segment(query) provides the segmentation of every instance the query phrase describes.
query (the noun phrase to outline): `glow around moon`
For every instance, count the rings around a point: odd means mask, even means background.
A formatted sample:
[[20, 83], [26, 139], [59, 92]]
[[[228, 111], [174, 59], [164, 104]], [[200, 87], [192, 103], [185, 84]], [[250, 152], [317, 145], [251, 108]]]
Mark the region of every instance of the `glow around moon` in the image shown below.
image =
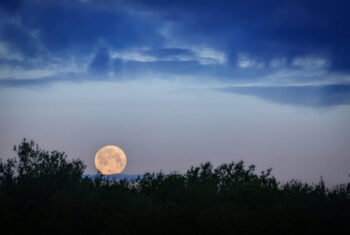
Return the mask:
[[124, 170], [127, 161], [126, 156], [122, 149], [112, 145], [108, 145], [103, 147], [96, 153], [95, 158], [95, 163], [96, 167], [101, 173], [105, 175], [116, 174], [120, 173]]

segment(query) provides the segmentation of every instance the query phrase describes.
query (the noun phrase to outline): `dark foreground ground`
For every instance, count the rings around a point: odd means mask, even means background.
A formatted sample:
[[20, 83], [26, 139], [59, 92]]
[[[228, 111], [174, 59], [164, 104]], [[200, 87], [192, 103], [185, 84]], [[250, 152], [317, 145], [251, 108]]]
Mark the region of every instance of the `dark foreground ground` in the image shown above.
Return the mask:
[[63, 152], [48, 152], [35, 147], [34, 143], [24, 140], [15, 150], [18, 156], [14, 159], [0, 163], [0, 222], [1, 234], [126, 234], [295, 234], [350, 234], [350, 184], [327, 188], [322, 181], [315, 186], [296, 181], [292, 181], [282, 185], [270, 174], [270, 170], [256, 174], [254, 166], [245, 167], [243, 162], [224, 164], [214, 170], [209, 162], [189, 169], [185, 174], [146, 174], [134, 181], [126, 180], [105, 180], [101, 177], [94, 178], [83, 176], [85, 165], [79, 160], [68, 161]]

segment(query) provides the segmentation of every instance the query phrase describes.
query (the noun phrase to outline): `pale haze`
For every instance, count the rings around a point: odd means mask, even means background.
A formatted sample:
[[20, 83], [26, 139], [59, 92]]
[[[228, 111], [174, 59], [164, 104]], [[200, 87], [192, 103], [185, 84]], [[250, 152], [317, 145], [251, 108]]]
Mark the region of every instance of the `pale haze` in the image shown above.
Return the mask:
[[187, 87], [178, 82], [173, 82], [150, 80], [146, 82], [102, 83], [89, 82], [84, 84], [64, 83], [42, 88], [1, 88], [0, 96], [2, 111], [0, 115], [1, 143], [1, 156], [13, 156], [12, 147], [24, 137], [34, 139], [42, 148], [64, 150], [72, 158], [81, 158], [87, 165], [86, 174], [97, 173], [94, 163], [95, 153], [104, 145], [112, 144], [121, 147], [127, 155], [128, 163], [123, 173], [128, 174], [139, 174], [148, 171], [183, 171], [194, 165], [209, 161], [216, 165], [233, 161], [243, 160], [249, 164], [255, 164], [261, 169], [272, 167], [275, 175], [282, 180], [299, 179], [315, 182], [322, 176], [327, 183], [339, 183], [348, 180], [350, 160], [349, 155], [350, 125], [348, 121], [350, 117], [350, 107], [345, 105], [327, 108], [309, 108], [275, 104], [249, 96], [221, 92], [210, 88], [210, 84], [190, 83]]

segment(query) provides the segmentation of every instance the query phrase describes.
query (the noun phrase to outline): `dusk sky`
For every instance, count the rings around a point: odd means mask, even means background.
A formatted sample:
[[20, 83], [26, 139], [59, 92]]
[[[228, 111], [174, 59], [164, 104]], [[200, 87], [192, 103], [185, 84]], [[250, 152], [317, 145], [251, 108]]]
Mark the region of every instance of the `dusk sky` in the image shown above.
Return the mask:
[[97, 173], [94, 163], [94, 155], [103, 145], [116, 145], [123, 149], [128, 159], [124, 174], [141, 174], [147, 171], [182, 172], [194, 165], [209, 161], [215, 165], [242, 160], [249, 164], [255, 164], [259, 170], [272, 167], [274, 175], [281, 180], [299, 179], [309, 182], [318, 182], [321, 175], [327, 184], [345, 183], [350, 177], [350, 1], [300, 0], [257, 0], [219, 1], [105, 0], [13, 0], [0, 2], [0, 157], [13, 157], [12, 147], [24, 138], [33, 139], [43, 148], [65, 151], [70, 158], [81, 158], [87, 165], [86, 174]]

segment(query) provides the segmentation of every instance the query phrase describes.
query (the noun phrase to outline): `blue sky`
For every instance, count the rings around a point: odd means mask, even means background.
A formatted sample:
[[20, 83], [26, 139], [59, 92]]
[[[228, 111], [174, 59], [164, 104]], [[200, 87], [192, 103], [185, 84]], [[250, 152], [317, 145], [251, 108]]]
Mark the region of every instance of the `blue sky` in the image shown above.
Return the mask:
[[[32, 138], [45, 146], [62, 149], [87, 161], [89, 174], [95, 170], [90, 160], [98, 146], [107, 144], [124, 145], [131, 161], [126, 169], [126, 173], [140, 173], [150, 170], [183, 170], [194, 164], [209, 160], [217, 164], [240, 159], [266, 167], [272, 166], [282, 179], [300, 178], [317, 181], [322, 174], [333, 183], [347, 179], [349, 158], [350, 50], [350, 1], [313, 0], [307, 1], [253, 1], [165, 1], [51, 0], [13, 0], [0, 3], [0, 102], [1, 154], [10, 155], [11, 146], [23, 137]], [[212, 149], [207, 150], [209, 142]]]

